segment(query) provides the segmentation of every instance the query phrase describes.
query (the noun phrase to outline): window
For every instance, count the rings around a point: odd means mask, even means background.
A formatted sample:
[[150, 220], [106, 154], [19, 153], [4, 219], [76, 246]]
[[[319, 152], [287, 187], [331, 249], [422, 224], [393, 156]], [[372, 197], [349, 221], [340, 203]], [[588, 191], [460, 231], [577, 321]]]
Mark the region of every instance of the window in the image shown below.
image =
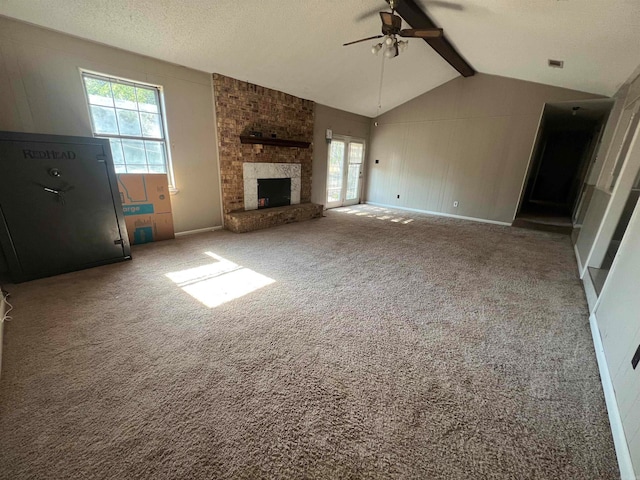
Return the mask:
[[109, 139], [116, 173], [168, 173], [169, 183], [173, 184], [170, 166], [160, 92], [160, 87], [140, 84], [120, 79], [83, 72], [82, 75], [89, 107], [94, 136]]

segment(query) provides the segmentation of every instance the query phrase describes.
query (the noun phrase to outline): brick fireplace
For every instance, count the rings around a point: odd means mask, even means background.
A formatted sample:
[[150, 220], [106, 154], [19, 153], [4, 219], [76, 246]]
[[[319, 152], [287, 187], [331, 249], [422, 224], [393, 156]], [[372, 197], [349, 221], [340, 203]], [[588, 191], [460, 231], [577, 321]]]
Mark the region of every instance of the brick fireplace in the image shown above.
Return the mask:
[[[278, 224], [322, 216], [322, 206], [311, 204], [312, 144], [308, 148], [280, 144], [270, 145], [281, 140], [290, 140], [291, 145], [306, 145], [312, 142], [314, 122], [314, 102], [221, 75], [215, 73], [213, 77], [218, 136], [223, 210], [226, 228], [235, 231], [246, 231]], [[258, 209], [257, 182], [259, 178], [291, 178], [291, 206], [272, 208]], [[240, 143], [241, 136], [250, 137], [255, 143]]]

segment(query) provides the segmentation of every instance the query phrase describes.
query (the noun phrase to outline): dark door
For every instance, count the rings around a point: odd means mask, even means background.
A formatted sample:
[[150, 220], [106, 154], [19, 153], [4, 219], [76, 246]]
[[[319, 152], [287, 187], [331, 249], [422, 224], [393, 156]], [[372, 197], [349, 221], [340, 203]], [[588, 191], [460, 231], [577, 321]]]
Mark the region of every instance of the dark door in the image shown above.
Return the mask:
[[0, 141], [0, 207], [8, 237], [4, 238], [3, 245], [11, 271], [23, 279], [34, 278], [110, 262], [125, 258], [123, 238], [116, 209], [104, 148], [102, 144], [51, 143], [18, 141]]

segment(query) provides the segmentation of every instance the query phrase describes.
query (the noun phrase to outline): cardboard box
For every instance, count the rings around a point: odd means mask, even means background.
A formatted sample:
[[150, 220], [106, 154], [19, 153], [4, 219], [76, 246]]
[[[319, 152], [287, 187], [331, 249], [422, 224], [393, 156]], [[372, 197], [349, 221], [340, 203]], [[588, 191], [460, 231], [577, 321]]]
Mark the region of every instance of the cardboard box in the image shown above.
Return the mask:
[[174, 231], [167, 174], [117, 174], [118, 185], [129, 238], [131, 244], [139, 244], [174, 238]]

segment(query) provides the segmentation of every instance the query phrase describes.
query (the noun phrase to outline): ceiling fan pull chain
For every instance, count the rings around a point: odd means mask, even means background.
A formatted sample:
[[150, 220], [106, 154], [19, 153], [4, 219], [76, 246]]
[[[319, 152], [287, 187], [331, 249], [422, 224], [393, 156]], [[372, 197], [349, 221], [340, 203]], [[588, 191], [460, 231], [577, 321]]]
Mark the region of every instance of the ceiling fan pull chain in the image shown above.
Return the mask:
[[381, 109], [382, 90], [383, 86], [384, 64], [385, 66], [385, 57], [386, 56], [382, 55], [382, 60], [380, 77], [379, 88], [378, 97], [378, 101], [376, 117], [378, 117], [380, 113]]

